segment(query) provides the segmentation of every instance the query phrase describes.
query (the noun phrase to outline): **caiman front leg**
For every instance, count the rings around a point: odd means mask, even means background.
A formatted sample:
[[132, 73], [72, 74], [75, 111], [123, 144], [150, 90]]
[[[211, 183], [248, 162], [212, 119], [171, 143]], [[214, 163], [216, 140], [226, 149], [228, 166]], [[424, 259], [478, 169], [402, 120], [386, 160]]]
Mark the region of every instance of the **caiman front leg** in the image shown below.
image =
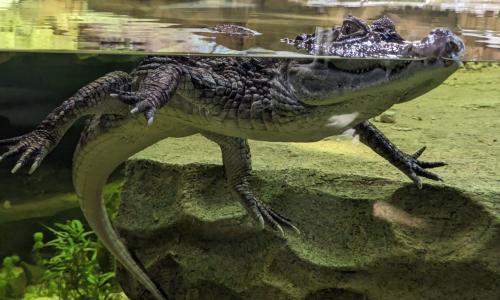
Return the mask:
[[29, 172], [31, 174], [38, 168], [45, 157], [59, 142], [65, 133], [73, 124], [77, 120], [85, 115], [96, 114], [117, 114], [121, 112], [126, 112], [126, 105], [107, 96], [112, 90], [121, 89], [128, 89], [130, 81], [130, 77], [126, 72], [116, 71], [107, 74], [81, 88], [72, 96], [55, 109], [31, 132], [21, 136], [0, 140], [0, 147], [8, 148], [6, 152], [0, 156], [0, 162], [9, 157], [16, 155], [21, 155], [11, 172], [14, 173], [24, 166], [31, 164]]
[[118, 97], [121, 101], [134, 107], [131, 111], [131, 113], [135, 113], [139, 112], [143, 113], [149, 126], [154, 122], [154, 115], [156, 111], [168, 103], [174, 94], [182, 78], [182, 72], [179, 67], [173, 64], [167, 64], [165, 65], [155, 65], [138, 71], [137, 69], [131, 73], [135, 76], [140, 75], [145, 76], [141, 83], [140, 83], [137, 91], [129, 91], [117, 90], [110, 96]]
[[425, 177], [437, 181], [442, 181], [442, 179], [437, 175], [426, 170], [425, 169], [444, 166], [447, 164], [443, 162], [427, 162], [418, 160], [418, 159], [427, 147], [423, 147], [412, 155], [407, 154], [398, 149], [394, 144], [390, 142], [388, 138], [373, 125], [369, 122], [365, 121], [354, 128], [360, 137], [360, 141], [365, 144], [400, 170], [405, 174], [421, 189], [422, 187], [422, 183], [419, 176]]
[[282, 235], [284, 234], [283, 227], [292, 229], [299, 233], [299, 231], [291, 222], [291, 220], [283, 216], [265, 205], [254, 196], [250, 188], [248, 180], [251, 175], [251, 158], [250, 149], [247, 140], [241, 138], [225, 136], [212, 133], [203, 133], [205, 137], [215, 142], [220, 146], [222, 154], [222, 158], [228, 183], [234, 192], [242, 202], [247, 210], [254, 218], [258, 220], [263, 228], [266, 224], [270, 225], [273, 229], [280, 231]]

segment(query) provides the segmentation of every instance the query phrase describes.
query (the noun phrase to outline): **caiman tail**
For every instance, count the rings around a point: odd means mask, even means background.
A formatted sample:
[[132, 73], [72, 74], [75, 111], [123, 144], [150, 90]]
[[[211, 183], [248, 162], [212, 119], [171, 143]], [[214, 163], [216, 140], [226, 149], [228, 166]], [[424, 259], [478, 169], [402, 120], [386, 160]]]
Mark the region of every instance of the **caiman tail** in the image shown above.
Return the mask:
[[141, 117], [124, 118], [106, 115], [93, 117], [83, 133], [73, 159], [73, 182], [80, 201], [81, 208], [88, 223], [102, 243], [127, 270], [149, 291], [159, 300], [164, 300], [168, 298], [149, 277], [132, 256], [114, 229], [107, 214], [102, 196], [104, 186], [108, 178], [115, 168], [132, 155], [145, 148], [169, 136], [181, 136], [189, 135], [188, 130], [172, 124], [161, 124], [164, 118], [159, 117], [153, 126], [145, 126], [144, 122]]

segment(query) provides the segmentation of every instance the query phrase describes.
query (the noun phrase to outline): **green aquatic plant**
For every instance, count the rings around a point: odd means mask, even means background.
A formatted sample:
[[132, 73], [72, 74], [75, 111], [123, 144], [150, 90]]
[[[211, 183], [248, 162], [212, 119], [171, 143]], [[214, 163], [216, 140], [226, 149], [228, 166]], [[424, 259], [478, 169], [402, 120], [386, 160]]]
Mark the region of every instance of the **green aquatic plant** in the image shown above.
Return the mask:
[[20, 261], [20, 260], [19, 256], [15, 255], [11, 256], [9, 256], [4, 258], [2, 264], [3, 268], [6, 273], [7, 274], [11, 273], [16, 266]]
[[17, 299], [21, 297], [24, 293], [26, 286], [26, 277], [23, 269], [18, 266], [21, 260], [19, 256], [15, 255], [4, 257], [2, 262], [2, 266], [0, 274], [0, 299]]
[[44, 238], [44, 234], [41, 232], [37, 232], [33, 234], [34, 245], [33, 246], [33, 251], [37, 251], [43, 248], [44, 244], [43, 240]]
[[46, 270], [42, 277], [42, 285], [47, 295], [54, 295], [64, 300], [104, 300], [109, 298], [112, 291], [112, 280], [114, 277], [114, 272], [102, 272], [97, 260], [97, 252], [98, 244], [93, 237], [93, 232], [86, 231], [82, 223], [77, 220], [71, 220], [64, 224], [56, 223], [54, 228], [47, 227], [55, 236], [56, 238], [44, 244], [42, 240], [43, 236], [34, 234], [35, 244], [33, 248], [37, 250], [43, 247], [47, 247], [54, 251], [54, 256], [41, 261]]
[[42, 257], [40, 253], [40, 252], [44, 246], [43, 237], [44, 239], [44, 234], [41, 232], [37, 232], [33, 234], [33, 239], [34, 243], [32, 248], [33, 258], [34, 262], [35, 260], [36, 265], [41, 265], [43, 264]]

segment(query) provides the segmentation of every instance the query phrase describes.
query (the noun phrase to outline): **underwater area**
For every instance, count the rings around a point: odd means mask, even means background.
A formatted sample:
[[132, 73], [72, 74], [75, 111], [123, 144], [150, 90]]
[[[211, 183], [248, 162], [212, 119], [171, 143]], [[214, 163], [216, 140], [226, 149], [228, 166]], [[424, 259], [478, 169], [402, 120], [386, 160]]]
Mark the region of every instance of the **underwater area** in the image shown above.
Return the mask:
[[[277, 299], [332, 299], [341, 300], [500, 299], [500, 3], [496, 0], [408, 0], [404, 1], [296, 0], [130, 0], [108, 1], [82, 0], [0, 0], [0, 263], [0, 300]], [[170, 63], [191, 70], [189, 81], [176, 84], [179, 99], [164, 91], [160, 95], [173, 100], [156, 109], [153, 122], [151, 112], [129, 113], [137, 103], [127, 101], [126, 95], [146, 86], [148, 75], [166, 66], [165, 75], [181, 72]], [[219, 73], [231, 82], [243, 72], [246, 80], [255, 84], [241, 101], [251, 101], [264, 105], [269, 97], [276, 110], [268, 115], [262, 109], [257, 120], [242, 107], [216, 106], [232, 94], [229, 87], [220, 93]], [[101, 207], [87, 199], [102, 197], [106, 212], [120, 238], [97, 238], [94, 225], [105, 227], [95, 213]], [[111, 104], [87, 108], [101, 118], [76, 118], [87, 106], [72, 95], [87, 84], [112, 71], [115, 77], [108, 77], [78, 94], [87, 102], [106, 100]], [[55, 127], [51, 133], [66, 132], [56, 147], [38, 148], [52, 122], [40, 123], [52, 112]], [[26, 165], [16, 167], [23, 152], [14, 151], [12, 138], [25, 135]], [[108, 83], [141, 66], [132, 84], [107, 87]], [[117, 241], [123, 241], [133, 265], [114, 260], [124, 251], [108, 249]], [[176, 83], [174, 75], [149, 82], [152, 95], [165, 79], [170, 86]], [[42, 153], [47, 154], [34, 174], [28, 174], [33, 161]], [[236, 153], [226, 150], [234, 146], [223, 137], [238, 136]], [[75, 106], [54, 110], [67, 99], [75, 99]], [[357, 41], [373, 34], [382, 38], [358, 45]], [[379, 83], [377, 75], [388, 79], [385, 87], [369, 89]], [[278, 99], [297, 96], [305, 105]], [[280, 86], [268, 78], [281, 78], [290, 85]], [[333, 110], [322, 120], [321, 110], [333, 106]], [[198, 97], [204, 101], [199, 107], [189, 99]], [[212, 83], [211, 94], [199, 84]], [[443, 48], [435, 47], [444, 36], [447, 42]], [[312, 113], [301, 119], [296, 111]], [[35, 128], [44, 134], [28, 136]], [[293, 120], [307, 124], [293, 127]], [[113, 168], [130, 153], [130, 158]], [[138, 265], [139, 273], [129, 271]], [[143, 269], [146, 279], [138, 278]]]

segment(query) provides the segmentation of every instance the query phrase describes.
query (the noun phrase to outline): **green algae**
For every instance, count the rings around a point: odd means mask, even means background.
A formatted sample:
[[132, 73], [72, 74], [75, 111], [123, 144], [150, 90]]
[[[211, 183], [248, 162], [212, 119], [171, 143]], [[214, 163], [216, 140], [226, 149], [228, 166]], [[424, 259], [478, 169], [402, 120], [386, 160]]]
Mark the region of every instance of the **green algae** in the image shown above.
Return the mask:
[[[270, 206], [293, 220], [303, 233], [286, 232], [285, 238], [270, 230], [262, 230], [238, 205], [238, 201], [231, 196], [220, 166], [206, 165], [170, 165], [147, 160], [133, 160], [128, 165], [127, 179], [122, 195], [122, 201], [116, 221], [116, 227], [137, 257], [166, 292], [178, 299], [188, 299], [192, 292], [207, 288], [220, 299], [313, 299], [319, 295], [359, 295], [368, 299], [449, 299], [494, 299], [499, 291], [500, 266], [497, 259], [499, 244], [498, 219], [481, 206], [485, 195], [463, 192], [452, 187], [426, 185], [422, 191], [413, 186], [387, 179], [302, 169], [284, 170], [257, 170], [251, 182], [255, 192]], [[126, 272], [119, 271], [117, 275], [127, 293], [134, 299], [144, 291]], [[357, 195], [352, 192], [337, 193], [336, 188], [350, 191], [362, 191]], [[260, 294], [262, 290], [270, 290], [268, 297]], [[163, 178], [176, 178], [165, 183]]]
[[[396, 124], [374, 122], [399, 148], [411, 153], [424, 145], [428, 146], [423, 160], [444, 160], [450, 165], [435, 170], [446, 180], [442, 183], [425, 180], [423, 191], [416, 189], [406, 177], [363, 145], [345, 137], [334, 137], [315, 143], [271, 143], [250, 141], [253, 157], [254, 176], [251, 182], [256, 194], [265, 202], [294, 221], [303, 232], [300, 236], [288, 232], [285, 241], [271, 231], [261, 232], [225, 186], [222, 168], [196, 164], [220, 164], [220, 149], [200, 136], [165, 140], [134, 156], [130, 164], [117, 226], [128, 241], [142, 247], [133, 249], [146, 265], [154, 262], [155, 278], [168, 278], [161, 282], [175, 282], [175, 290], [169, 290], [180, 299], [189, 299], [190, 294], [207, 287], [221, 299], [372, 299], [495, 299], [500, 292], [500, 264], [497, 257], [500, 247], [500, 169], [498, 133], [500, 126], [500, 74], [498, 67], [482, 66], [462, 68], [438, 88], [414, 101], [394, 106]], [[123, 273], [122, 278], [131, 294], [142, 289]], [[269, 298], [258, 291], [269, 291]]]

